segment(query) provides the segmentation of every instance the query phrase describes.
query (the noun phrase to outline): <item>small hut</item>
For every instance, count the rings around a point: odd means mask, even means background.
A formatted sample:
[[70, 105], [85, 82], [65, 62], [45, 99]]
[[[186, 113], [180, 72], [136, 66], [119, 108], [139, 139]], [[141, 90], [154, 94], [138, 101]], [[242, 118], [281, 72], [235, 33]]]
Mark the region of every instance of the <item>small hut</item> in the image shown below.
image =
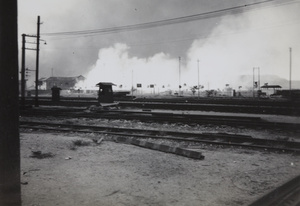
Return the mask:
[[98, 98], [98, 102], [101, 104], [102, 103], [112, 103], [114, 102], [113, 95], [113, 91], [112, 86], [116, 86], [115, 84], [108, 82], [100, 82], [95, 86], [99, 86]]
[[51, 88], [52, 92], [52, 101], [56, 102], [59, 101], [60, 101], [60, 92], [61, 88], [56, 86], [54, 86]]

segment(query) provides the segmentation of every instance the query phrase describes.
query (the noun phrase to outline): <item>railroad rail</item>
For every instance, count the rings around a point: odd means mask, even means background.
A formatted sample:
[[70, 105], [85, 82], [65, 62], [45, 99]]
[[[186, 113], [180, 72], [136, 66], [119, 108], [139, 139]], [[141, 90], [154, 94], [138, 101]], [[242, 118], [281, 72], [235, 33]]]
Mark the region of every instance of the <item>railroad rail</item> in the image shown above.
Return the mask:
[[252, 206], [262, 206], [260, 205], [269, 206], [283, 206], [281, 205], [288, 206], [299, 206], [300, 204], [300, 175], [290, 180], [284, 184], [265, 195], [249, 205]]
[[222, 115], [212, 115], [192, 114], [188, 114], [184, 112], [180, 113], [170, 112], [153, 112], [149, 110], [99, 110], [91, 112], [91, 111], [80, 108], [55, 108], [50, 107], [46, 108], [38, 108], [25, 110], [21, 110], [20, 114], [23, 116], [54, 116], [58, 117], [79, 118], [95, 118], [116, 119], [137, 120], [147, 122], [154, 122], [183, 123], [192, 125], [197, 124], [204, 124], [236, 126], [242, 126], [258, 128], [277, 128], [296, 131], [300, 129], [300, 124], [294, 123], [271, 122], [262, 120], [260, 117], [254, 117]]
[[250, 136], [246, 135], [231, 134], [225, 133], [207, 133], [185, 132], [178, 132], [167, 130], [141, 129], [126, 128], [114, 127], [109, 127], [72, 124], [64, 124], [44, 122], [20, 121], [20, 127], [22, 128], [43, 130], [47, 130], [59, 132], [73, 132], [90, 133], [107, 134], [117, 136], [121, 136], [131, 138], [146, 139], [155, 139], [153, 140], [161, 139], [175, 141], [181, 141], [198, 144], [217, 145], [227, 147], [249, 148], [254, 149], [260, 149], [269, 151], [282, 152], [289, 152], [299, 154], [300, 150], [300, 142], [295, 142], [279, 140], [263, 139], [254, 138]]
[[[189, 98], [182, 98], [160, 99], [147, 99], [139, 98], [130, 101], [128, 100], [119, 100], [119, 105], [123, 108], [128, 108], [159, 109], [184, 110], [212, 111], [221, 112], [251, 113], [272, 114], [292, 115], [296, 116], [300, 115], [300, 109], [299, 102], [289, 101], [267, 101], [248, 99], [245, 100], [241, 99], [211, 99], [205, 98], [201, 99]], [[60, 101], [53, 102], [50, 97], [40, 97], [39, 103], [40, 105], [63, 106], [85, 106], [98, 105], [98, 102], [96, 98], [70, 97], [62, 97]], [[29, 104], [34, 105], [34, 99], [28, 99], [25, 101]]]
[[128, 102], [123, 101], [118, 104], [122, 107], [128, 108], [138, 108], [157, 109], [161, 109], [184, 110], [193, 110], [204, 111], [227, 112], [243, 113], [264, 114], [272, 114], [293, 115], [300, 115], [300, 108], [295, 106], [273, 105], [256, 105], [245, 104], [247, 105], [239, 104], [223, 104], [209, 103], [183, 102], [178, 103], [158, 102]]

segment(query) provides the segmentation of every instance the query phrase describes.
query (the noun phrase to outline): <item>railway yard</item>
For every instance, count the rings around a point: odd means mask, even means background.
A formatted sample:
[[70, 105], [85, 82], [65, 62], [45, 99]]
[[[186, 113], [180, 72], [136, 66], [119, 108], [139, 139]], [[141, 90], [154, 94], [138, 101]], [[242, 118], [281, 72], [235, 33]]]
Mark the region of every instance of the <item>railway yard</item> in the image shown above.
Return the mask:
[[[300, 138], [300, 107], [298, 102], [258, 100], [206, 99], [140, 99], [120, 101], [117, 107], [109, 108], [96, 107], [97, 101], [92, 99], [63, 98], [58, 102], [52, 102], [51, 99], [41, 98], [39, 107], [29, 107], [20, 111], [20, 126], [22, 169], [22, 197], [23, 205], [193, 205], [226, 205], [230, 206], [247, 205], [295, 205], [299, 204]], [[27, 100], [27, 105], [32, 104], [32, 100]]]

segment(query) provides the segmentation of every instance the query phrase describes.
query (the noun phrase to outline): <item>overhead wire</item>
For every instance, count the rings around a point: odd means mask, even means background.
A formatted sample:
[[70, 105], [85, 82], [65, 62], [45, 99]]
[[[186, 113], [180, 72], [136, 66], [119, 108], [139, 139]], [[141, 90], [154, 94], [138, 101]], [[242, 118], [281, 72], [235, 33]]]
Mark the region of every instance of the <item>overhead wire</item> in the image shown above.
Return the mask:
[[62, 32], [42, 33], [41, 35], [52, 37], [58, 37], [67, 38], [71, 36], [74, 37], [85, 37], [113, 33], [129, 31], [146, 29], [163, 26], [194, 21], [198, 20], [205, 19], [226, 15], [230, 12], [235, 14], [261, 8], [263, 7], [256, 7], [259, 5], [264, 5], [264, 8], [271, 7], [288, 4], [297, 2], [299, 0], [290, 0], [286, 2], [280, 2], [276, 4], [269, 5], [268, 3], [275, 2], [277, 0], [264, 0], [266, 1], [257, 2], [249, 4], [232, 7], [203, 13], [186, 16], [168, 19], [150, 22], [123, 26], [106, 28], [100, 29], [86, 30], [74, 31]]
[[[197, 40], [204, 39], [219, 38], [219, 37], [242, 34], [246, 32], [254, 32], [259, 30], [261, 31], [265, 30], [274, 29], [282, 27], [289, 26], [297, 24], [300, 24], [300, 20], [298, 19], [293, 19], [293, 21], [286, 24], [269, 25], [264, 27], [259, 27], [248, 29], [241, 31], [229, 32], [212, 35], [208, 31], [208, 33], [199, 34], [195, 36], [186, 36], [182, 38], [172, 39], [166, 39], [161, 41], [149, 42], [131, 42], [133, 43], [128, 42], [128, 46], [132, 47], [145, 46], [160, 45], [173, 43], [177, 43]], [[89, 47], [79, 47], [82, 49], [92, 49]], [[59, 48], [64, 49], [62, 48], [68, 49], [64, 47]]]

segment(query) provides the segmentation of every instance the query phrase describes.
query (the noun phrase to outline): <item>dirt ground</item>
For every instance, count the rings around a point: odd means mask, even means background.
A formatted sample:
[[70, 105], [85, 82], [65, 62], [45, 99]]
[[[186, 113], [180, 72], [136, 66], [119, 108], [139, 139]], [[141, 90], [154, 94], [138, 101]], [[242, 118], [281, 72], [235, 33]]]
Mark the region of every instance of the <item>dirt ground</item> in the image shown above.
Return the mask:
[[[212, 206], [223, 205], [234, 206], [247, 205], [269, 191], [298, 175], [300, 170], [300, 157], [289, 154], [278, 154], [269, 152], [228, 148], [227, 149], [207, 148], [201, 150], [206, 159], [202, 160], [195, 160], [184, 157], [111, 141], [104, 141], [98, 145], [92, 142], [91, 135], [62, 133], [53, 133], [38, 131], [21, 130], [21, 162], [22, 200], [24, 206], [49, 206], [56, 205], [69, 206], [86, 205], [93, 206], [97, 205], [106, 206], [139, 206], [143, 205], [174, 206]], [[45, 155], [45, 158], [34, 158], [32, 151], [41, 151], [41, 155]], [[87, 145], [74, 146], [80, 140]]]

